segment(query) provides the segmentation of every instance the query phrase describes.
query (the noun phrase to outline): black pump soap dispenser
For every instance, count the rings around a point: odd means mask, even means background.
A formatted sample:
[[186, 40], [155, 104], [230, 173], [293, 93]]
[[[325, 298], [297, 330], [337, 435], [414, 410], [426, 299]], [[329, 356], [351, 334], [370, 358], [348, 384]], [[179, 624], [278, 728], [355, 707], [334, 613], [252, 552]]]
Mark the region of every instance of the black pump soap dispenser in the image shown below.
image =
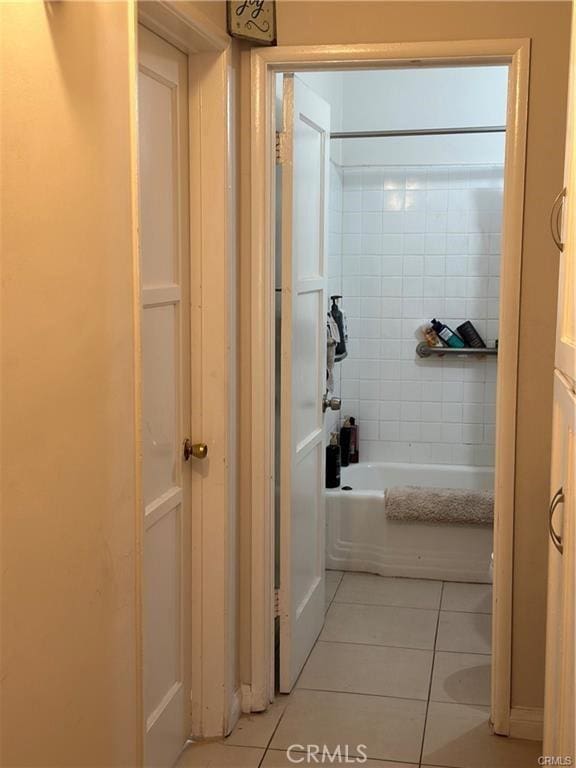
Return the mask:
[[330, 443], [326, 448], [326, 473], [325, 482], [326, 488], [337, 488], [340, 486], [341, 466], [341, 456], [340, 447], [338, 443], [338, 435], [335, 431], [331, 433]]

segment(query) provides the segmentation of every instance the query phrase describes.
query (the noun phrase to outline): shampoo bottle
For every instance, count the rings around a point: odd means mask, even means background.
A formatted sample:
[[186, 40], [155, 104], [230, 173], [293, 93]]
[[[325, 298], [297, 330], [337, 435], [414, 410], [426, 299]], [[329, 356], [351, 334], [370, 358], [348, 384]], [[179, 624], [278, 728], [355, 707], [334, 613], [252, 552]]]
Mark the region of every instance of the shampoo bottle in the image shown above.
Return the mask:
[[350, 448], [349, 459], [350, 463], [359, 463], [359, 429], [354, 417], [349, 418], [351, 432], [350, 435]]
[[436, 319], [432, 319], [431, 324], [433, 329], [446, 345], [455, 348], [462, 348], [466, 346], [463, 340], [447, 326]]
[[338, 488], [340, 485], [340, 447], [338, 444], [338, 436], [336, 432], [331, 433], [330, 443], [326, 448], [326, 488]]
[[351, 436], [352, 432], [351, 419], [346, 417], [343, 425], [340, 430], [340, 454], [341, 466], [346, 467], [350, 463], [351, 443]]
[[486, 344], [475, 327], [470, 321], [467, 321], [457, 327], [457, 331], [467, 345], [472, 348], [485, 348]]

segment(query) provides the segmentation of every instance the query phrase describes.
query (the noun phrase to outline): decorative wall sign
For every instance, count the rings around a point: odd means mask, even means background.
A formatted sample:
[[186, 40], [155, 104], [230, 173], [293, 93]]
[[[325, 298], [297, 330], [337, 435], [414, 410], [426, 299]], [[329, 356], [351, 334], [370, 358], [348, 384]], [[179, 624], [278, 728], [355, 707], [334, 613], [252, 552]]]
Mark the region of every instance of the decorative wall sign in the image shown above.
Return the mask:
[[276, 29], [275, 0], [228, 0], [227, 6], [228, 10], [228, 31], [230, 35], [265, 45], [273, 45], [276, 41]]

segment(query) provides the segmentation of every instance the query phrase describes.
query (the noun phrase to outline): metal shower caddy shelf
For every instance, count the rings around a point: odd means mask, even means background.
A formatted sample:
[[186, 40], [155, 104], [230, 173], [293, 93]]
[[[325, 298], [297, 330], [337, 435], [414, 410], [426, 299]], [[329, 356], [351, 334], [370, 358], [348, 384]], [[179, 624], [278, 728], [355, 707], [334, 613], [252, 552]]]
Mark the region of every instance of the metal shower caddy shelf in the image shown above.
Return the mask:
[[433, 347], [424, 342], [420, 342], [415, 349], [419, 358], [427, 358], [435, 356], [473, 356], [471, 357], [496, 356], [498, 353], [498, 347], [485, 347], [480, 348], [468, 347], [455, 348], [457, 347]]

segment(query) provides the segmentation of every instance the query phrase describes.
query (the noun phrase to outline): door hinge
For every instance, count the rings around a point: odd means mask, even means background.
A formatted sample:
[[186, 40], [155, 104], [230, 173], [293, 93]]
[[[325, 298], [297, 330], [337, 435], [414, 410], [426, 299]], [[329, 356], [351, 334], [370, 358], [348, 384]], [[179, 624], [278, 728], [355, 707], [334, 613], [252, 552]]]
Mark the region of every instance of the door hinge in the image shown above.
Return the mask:
[[276, 164], [281, 165], [285, 162], [285, 155], [286, 133], [282, 132], [276, 132]]
[[274, 618], [276, 618], [280, 616], [280, 590], [277, 588], [275, 588], [274, 593]]

